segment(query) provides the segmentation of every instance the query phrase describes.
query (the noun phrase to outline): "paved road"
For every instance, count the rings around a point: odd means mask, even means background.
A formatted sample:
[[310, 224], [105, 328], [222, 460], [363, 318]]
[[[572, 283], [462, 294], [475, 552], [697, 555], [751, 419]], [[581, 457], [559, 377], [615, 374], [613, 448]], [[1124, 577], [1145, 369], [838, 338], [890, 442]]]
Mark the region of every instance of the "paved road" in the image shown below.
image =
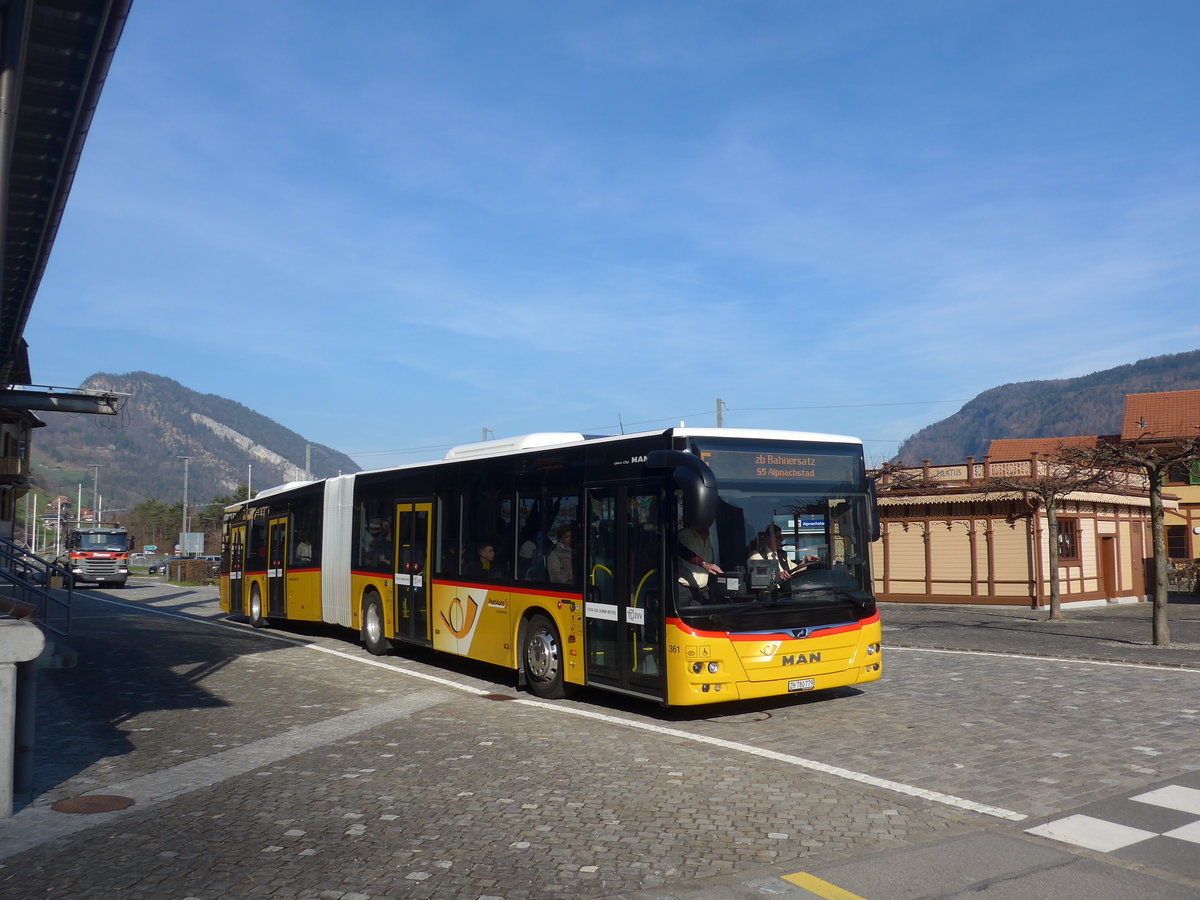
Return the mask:
[[[601, 694], [549, 703], [516, 691], [506, 673], [419, 653], [376, 659], [337, 632], [321, 629], [255, 631], [220, 616], [212, 589], [180, 589], [146, 578], [121, 591], [87, 592], [77, 603], [72, 645], [79, 665], [40, 674], [37, 792], [12, 819], [0, 821], [0, 897], [258, 898], [539, 897], [1046, 897], [1200, 897], [1200, 604], [1172, 606], [1174, 650], [1150, 648], [1147, 607], [1073, 611], [1062, 625], [1027, 610], [891, 605], [884, 608], [887, 670], [882, 682], [830, 695], [696, 712], [665, 711]], [[82, 797], [117, 797], [133, 805], [106, 812], [65, 813], [52, 805]]]

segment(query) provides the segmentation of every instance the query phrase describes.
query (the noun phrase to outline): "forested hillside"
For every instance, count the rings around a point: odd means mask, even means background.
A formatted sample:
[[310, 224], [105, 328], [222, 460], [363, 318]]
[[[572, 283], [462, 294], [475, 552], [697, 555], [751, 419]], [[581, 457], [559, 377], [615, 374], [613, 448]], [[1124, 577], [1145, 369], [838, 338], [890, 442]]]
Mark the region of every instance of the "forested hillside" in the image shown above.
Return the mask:
[[235, 401], [215, 395], [197, 393], [169, 378], [142, 372], [120, 375], [96, 374], [81, 386], [132, 394], [119, 417], [42, 413], [46, 427], [37, 429], [33, 438], [32, 462], [37, 490], [43, 494], [62, 493], [75, 501], [81, 484], [85, 506], [91, 507], [93, 481], [97, 482], [105, 510], [131, 509], [146, 499], [181, 501], [184, 463], [179, 457], [188, 456], [189, 504], [202, 504], [218, 496], [230, 496], [246, 483], [251, 470], [256, 489], [304, 478], [307, 451], [313, 478], [360, 470], [349, 456], [316, 443]]
[[1114, 434], [1120, 431], [1125, 394], [1200, 388], [1200, 350], [1184, 353], [1160, 356], [1071, 379], [1022, 382], [993, 388], [975, 397], [955, 414], [918, 432], [902, 443], [894, 461], [917, 465], [925, 458], [937, 463], [962, 462], [967, 455], [981, 456], [992, 439], [1053, 437], [1095, 434]]

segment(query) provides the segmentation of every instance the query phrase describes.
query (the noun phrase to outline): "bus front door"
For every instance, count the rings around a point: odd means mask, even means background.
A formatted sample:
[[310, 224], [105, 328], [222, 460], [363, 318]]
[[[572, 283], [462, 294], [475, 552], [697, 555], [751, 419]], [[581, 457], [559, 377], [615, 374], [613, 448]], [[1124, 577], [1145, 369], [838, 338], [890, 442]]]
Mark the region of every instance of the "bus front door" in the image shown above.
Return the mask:
[[243, 524], [231, 528], [230, 538], [227, 589], [229, 593], [229, 613], [236, 615], [245, 613], [244, 575], [246, 538], [247, 527]]
[[588, 489], [585, 561], [585, 650], [589, 682], [660, 699], [666, 695], [662, 642], [663, 626], [662, 577], [664, 557], [663, 535], [660, 514], [664, 496], [659, 488], [640, 485], [611, 485]]
[[286, 618], [286, 563], [287, 541], [287, 517], [270, 519], [268, 539], [267, 600], [266, 616]]
[[396, 638], [427, 645], [432, 643], [429, 613], [429, 583], [432, 512], [432, 502], [402, 502], [397, 504], [394, 533], [396, 541], [394, 558], [396, 562], [394, 582]]

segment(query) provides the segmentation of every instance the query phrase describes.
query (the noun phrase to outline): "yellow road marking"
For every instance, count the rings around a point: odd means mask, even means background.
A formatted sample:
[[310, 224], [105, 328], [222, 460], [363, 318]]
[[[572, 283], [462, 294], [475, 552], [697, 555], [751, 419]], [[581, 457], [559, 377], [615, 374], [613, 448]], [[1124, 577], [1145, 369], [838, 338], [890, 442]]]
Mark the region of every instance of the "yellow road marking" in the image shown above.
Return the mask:
[[781, 877], [787, 881], [803, 888], [827, 900], [866, 900], [859, 896], [807, 873], [801, 872]]

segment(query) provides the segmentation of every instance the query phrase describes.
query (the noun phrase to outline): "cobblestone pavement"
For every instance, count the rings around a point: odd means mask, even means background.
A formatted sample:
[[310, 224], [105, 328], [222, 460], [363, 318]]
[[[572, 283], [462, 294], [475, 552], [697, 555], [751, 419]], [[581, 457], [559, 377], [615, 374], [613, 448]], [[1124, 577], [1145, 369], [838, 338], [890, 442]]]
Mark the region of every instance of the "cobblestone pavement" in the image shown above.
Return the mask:
[[[1030, 611], [1000, 611], [1005, 628], [979, 628], [978, 633], [1019, 635], [986, 654], [959, 652], [944, 620], [937, 650], [916, 648], [920, 609], [884, 610], [889, 649], [884, 680], [862, 689], [698, 712], [667, 711], [601, 694], [547, 704], [515, 690], [508, 674], [420, 653], [373, 659], [339, 632], [320, 629], [257, 632], [221, 619], [213, 590], [184, 590], [140, 579], [127, 589], [79, 597], [70, 644], [80, 657], [76, 668], [43, 671], [39, 681], [38, 783], [31, 803], [0, 825], [0, 897], [190, 898], [578, 897], [816, 895], [779, 876], [995, 834], [1026, 847], [1051, 843], [1022, 833], [1036, 817], [1049, 817], [1200, 769], [1200, 668], [1111, 665], [1053, 658], [1053, 643], [1020, 631]], [[91, 814], [57, 813], [52, 803], [85, 794], [133, 798], [127, 809]], [[1142, 860], [1135, 877], [1200, 888], [1200, 881]]]

